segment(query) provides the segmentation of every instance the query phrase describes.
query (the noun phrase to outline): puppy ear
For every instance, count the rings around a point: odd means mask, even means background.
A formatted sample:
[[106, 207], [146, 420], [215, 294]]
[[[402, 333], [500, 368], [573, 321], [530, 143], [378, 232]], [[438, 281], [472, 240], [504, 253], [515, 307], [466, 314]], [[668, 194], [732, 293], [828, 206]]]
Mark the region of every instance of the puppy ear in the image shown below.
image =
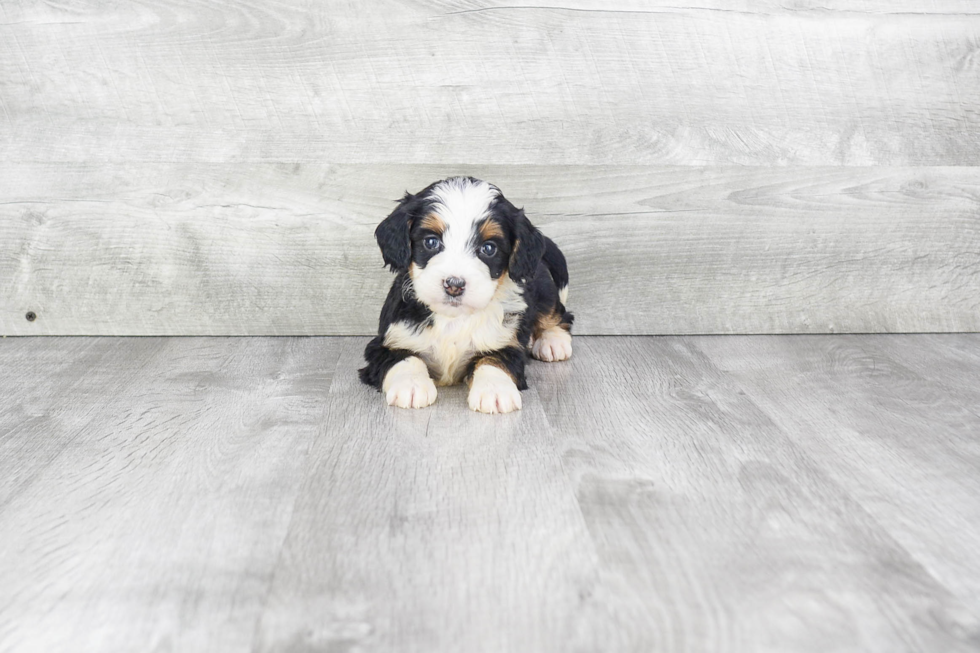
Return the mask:
[[407, 271], [411, 260], [411, 250], [410, 231], [413, 211], [416, 197], [407, 192], [396, 208], [385, 220], [379, 224], [375, 231], [375, 236], [383, 256], [384, 262], [393, 272]]
[[532, 225], [522, 209], [517, 211], [514, 221], [514, 242], [508, 267], [510, 276], [519, 283], [523, 283], [533, 276], [543, 256], [545, 249], [545, 240], [540, 231]]

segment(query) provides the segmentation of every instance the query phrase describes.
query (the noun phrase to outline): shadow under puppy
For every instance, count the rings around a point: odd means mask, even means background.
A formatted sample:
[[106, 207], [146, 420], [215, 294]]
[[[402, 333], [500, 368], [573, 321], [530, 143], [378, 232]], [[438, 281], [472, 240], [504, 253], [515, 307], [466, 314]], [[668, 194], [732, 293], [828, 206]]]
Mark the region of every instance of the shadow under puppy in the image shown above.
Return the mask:
[[436, 385], [451, 385], [465, 379], [469, 385], [468, 407], [484, 413], [508, 412], [522, 408], [520, 390], [526, 389], [525, 364], [529, 353], [539, 360], [558, 361], [570, 358], [572, 314], [565, 310], [568, 280], [566, 260], [554, 242], [539, 232], [520, 209], [511, 204], [494, 185], [469, 177], [455, 177], [434, 183], [415, 195], [407, 193], [394, 211], [377, 228], [375, 234], [386, 265], [397, 274], [380, 315], [378, 336], [369, 342], [364, 353], [367, 366], [359, 370], [361, 380], [383, 392], [389, 405], [420, 408], [433, 404], [437, 395]]

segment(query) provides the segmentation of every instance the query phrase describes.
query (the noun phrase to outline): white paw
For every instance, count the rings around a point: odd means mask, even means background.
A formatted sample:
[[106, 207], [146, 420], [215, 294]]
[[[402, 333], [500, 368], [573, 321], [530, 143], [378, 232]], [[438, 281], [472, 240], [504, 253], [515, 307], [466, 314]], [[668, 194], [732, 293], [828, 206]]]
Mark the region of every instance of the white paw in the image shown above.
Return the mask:
[[553, 362], [569, 359], [572, 353], [571, 334], [558, 326], [545, 330], [538, 339], [533, 341], [531, 348], [531, 355], [538, 360]]
[[386, 375], [382, 387], [388, 404], [404, 408], [423, 408], [430, 405], [436, 400], [437, 390], [423, 361], [417, 357], [412, 356], [398, 363], [391, 368]]
[[508, 374], [501, 369], [492, 365], [481, 365], [475, 370], [468, 397], [468, 405], [472, 410], [485, 413], [505, 413], [521, 409], [522, 405], [521, 395], [515, 383]]

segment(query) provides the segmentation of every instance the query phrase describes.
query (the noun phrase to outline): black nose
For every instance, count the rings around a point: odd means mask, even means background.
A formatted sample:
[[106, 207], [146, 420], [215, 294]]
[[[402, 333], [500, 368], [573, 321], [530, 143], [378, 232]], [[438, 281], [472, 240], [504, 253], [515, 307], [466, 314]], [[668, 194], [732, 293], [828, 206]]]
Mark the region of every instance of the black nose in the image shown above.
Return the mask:
[[449, 277], [443, 281], [445, 292], [451, 296], [459, 296], [464, 292], [465, 284], [465, 280], [457, 277]]

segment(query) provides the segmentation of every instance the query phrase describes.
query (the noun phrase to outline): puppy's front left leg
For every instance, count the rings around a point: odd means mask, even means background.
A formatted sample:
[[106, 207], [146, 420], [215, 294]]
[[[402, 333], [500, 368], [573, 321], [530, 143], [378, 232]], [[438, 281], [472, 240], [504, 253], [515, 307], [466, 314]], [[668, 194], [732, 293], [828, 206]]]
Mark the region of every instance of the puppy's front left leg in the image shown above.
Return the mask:
[[436, 400], [437, 392], [436, 386], [430, 377], [425, 363], [418, 356], [409, 356], [391, 367], [385, 376], [380, 390], [385, 393], [387, 404], [405, 408], [421, 408], [431, 405]]
[[524, 379], [522, 358], [518, 369], [511, 369], [513, 362], [499, 356], [487, 356], [476, 361], [471, 377], [468, 404], [472, 410], [485, 413], [505, 413], [522, 409], [520, 387], [527, 387]]

